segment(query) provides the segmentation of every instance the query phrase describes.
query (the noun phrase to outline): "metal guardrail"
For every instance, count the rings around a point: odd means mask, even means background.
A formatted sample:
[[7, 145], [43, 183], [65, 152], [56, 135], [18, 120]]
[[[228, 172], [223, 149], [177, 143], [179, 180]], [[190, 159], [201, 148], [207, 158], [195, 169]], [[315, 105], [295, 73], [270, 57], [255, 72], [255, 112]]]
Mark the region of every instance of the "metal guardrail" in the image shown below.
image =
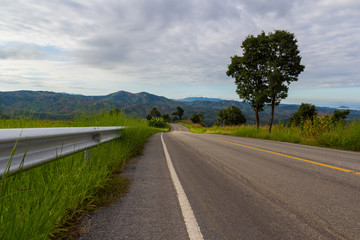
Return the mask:
[[36, 128], [14, 129], [0, 129], [0, 178], [5, 174], [13, 173], [20, 169], [24, 170], [47, 163], [56, 159], [70, 155], [91, 148], [100, 144], [114, 139], [120, 137], [122, 129], [126, 127], [69, 127], [67, 128]]

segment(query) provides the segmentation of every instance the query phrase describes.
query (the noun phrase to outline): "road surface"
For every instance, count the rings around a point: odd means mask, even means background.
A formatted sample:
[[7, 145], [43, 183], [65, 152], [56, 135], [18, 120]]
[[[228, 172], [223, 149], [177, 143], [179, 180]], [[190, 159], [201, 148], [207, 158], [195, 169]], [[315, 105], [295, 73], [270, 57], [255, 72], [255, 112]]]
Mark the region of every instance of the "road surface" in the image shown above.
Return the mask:
[[129, 194], [110, 207], [99, 210], [84, 224], [82, 239], [360, 239], [360, 153], [336, 150], [263, 140], [220, 135], [194, 134], [181, 125], [173, 124], [171, 133], [161, 133], [151, 136], [142, 156], [136, 159], [136, 163], [127, 167], [127, 176], [133, 179]]

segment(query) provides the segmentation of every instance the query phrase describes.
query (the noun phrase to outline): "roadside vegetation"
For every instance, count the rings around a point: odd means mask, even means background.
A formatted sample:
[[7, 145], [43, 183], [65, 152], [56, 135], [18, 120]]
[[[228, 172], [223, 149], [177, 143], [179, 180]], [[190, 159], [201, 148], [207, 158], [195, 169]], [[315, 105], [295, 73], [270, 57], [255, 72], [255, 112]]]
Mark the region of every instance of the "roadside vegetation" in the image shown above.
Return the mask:
[[148, 121], [149, 126], [157, 128], [161, 128], [166, 131], [166, 130], [170, 130], [171, 126], [167, 123], [181, 119], [183, 114], [184, 114], [184, 110], [180, 107], [177, 107], [177, 111], [172, 113], [172, 115], [176, 115], [172, 120], [169, 115], [170, 114], [163, 114], [156, 108], [158, 107], [153, 107], [150, 112], [151, 113], [147, 114], [146, 118]]
[[[279, 123], [273, 127], [273, 131], [269, 132], [267, 126], [240, 125], [228, 124], [225, 126], [220, 126], [216, 123], [213, 127], [207, 128], [189, 121], [182, 121], [181, 123], [190, 129], [190, 131], [197, 133], [222, 134], [229, 135], [265, 139], [279, 141], [296, 143], [347, 150], [360, 151], [360, 120], [349, 122], [345, 122], [347, 115], [351, 112], [348, 110], [335, 110], [333, 114], [329, 114], [321, 115], [317, 114], [315, 105], [303, 103], [296, 112], [294, 112], [289, 122], [285, 126], [283, 123]], [[221, 119], [221, 114], [217, 116]]]
[[242, 113], [240, 109], [234, 106], [231, 106], [231, 107], [224, 109], [218, 112], [217, 117], [217, 121], [216, 125], [220, 126], [237, 125], [245, 124], [246, 123], [246, 119], [244, 115]]
[[15, 175], [6, 176], [0, 179], [0, 239], [46, 239], [50, 238], [57, 239], [64, 238], [71, 239], [71, 227], [79, 216], [86, 212], [108, 204], [120, 195], [127, 191], [129, 180], [116, 174], [123, 171], [127, 159], [140, 154], [147, 137], [160, 130], [148, 126], [147, 120], [128, 119], [120, 112], [93, 116], [86, 116], [78, 117], [73, 121], [52, 121], [4, 119], [0, 121], [0, 128], [64, 127], [109, 126], [131, 126], [122, 132], [121, 138], [101, 145], [92, 149], [90, 157], [85, 160], [82, 152]]
[[194, 125], [188, 121], [180, 123], [189, 128], [191, 132], [199, 133], [220, 134], [263, 139], [303, 144], [316, 146], [333, 148], [356, 151], [360, 151], [360, 121], [355, 121], [345, 124], [342, 123], [338, 124], [332, 124], [326, 116], [317, 116], [313, 121], [309, 120], [305, 120], [302, 126], [285, 126], [281, 123], [274, 126], [270, 134], [267, 126], [261, 126], [258, 128], [252, 125], [230, 126], [215, 126], [208, 128], [203, 127], [198, 125]]
[[[333, 114], [318, 115], [314, 105], [303, 103], [291, 117], [289, 122], [285, 125], [281, 122], [273, 126], [275, 106], [288, 96], [289, 85], [298, 79], [299, 74], [304, 71], [305, 66], [301, 64], [301, 58], [296, 39], [294, 34], [283, 30], [276, 30], [267, 34], [263, 32], [256, 36], [248, 35], [242, 43], [242, 56], [235, 55], [231, 57], [231, 61], [226, 72], [228, 76], [234, 78], [237, 93], [242, 100], [249, 103], [255, 114], [256, 126], [245, 125], [246, 119], [241, 110], [233, 106], [218, 112], [217, 121], [213, 127], [207, 128], [200, 124], [197, 118], [181, 123], [186, 126], [193, 132], [204, 133], [223, 134], [305, 144], [326, 147], [357, 151], [360, 151], [360, 120], [345, 123], [345, 119], [349, 116], [350, 110], [335, 110]], [[259, 112], [263, 111], [266, 105], [271, 106], [270, 120], [268, 126], [260, 126], [260, 119]]]

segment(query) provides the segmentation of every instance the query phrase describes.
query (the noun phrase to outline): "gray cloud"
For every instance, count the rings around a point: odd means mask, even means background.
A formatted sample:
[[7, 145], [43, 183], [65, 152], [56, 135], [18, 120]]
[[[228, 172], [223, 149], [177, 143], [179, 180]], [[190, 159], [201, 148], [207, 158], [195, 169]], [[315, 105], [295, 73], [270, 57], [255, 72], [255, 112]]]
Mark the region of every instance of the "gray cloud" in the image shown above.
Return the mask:
[[42, 59], [48, 55], [34, 46], [53, 46], [60, 51], [66, 52], [65, 60], [91, 69], [96, 68], [112, 75], [118, 73], [128, 76], [134, 81], [151, 84], [159, 84], [163, 82], [184, 83], [203, 85], [233, 84], [233, 80], [225, 76], [225, 72], [231, 56], [235, 54], [241, 54], [240, 44], [248, 34], [259, 34], [262, 30], [269, 32], [275, 29], [286, 29], [296, 35], [306, 69], [294, 87], [321, 87], [360, 86], [359, 76], [360, 48], [358, 41], [360, 37], [360, 2], [356, 0], [341, 1], [309, 0], [199, 0], [195, 1], [191, 0], [118, 0], [94, 1], [56, 0], [52, 1], [42, 0], [21, 0], [17, 1], [4, 1], [0, 10], [0, 47], [3, 42], [28, 42], [27, 46], [15, 45], [0, 49], [0, 59]]
[[[241, 12], [232, 1], [194, 1], [187, 0], [183, 1], [137, 1], [131, 3], [127, 2], [109, 2], [106, 8], [102, 8], [98, 12], [97, 18], [102, 19], [102, 16], [108, 16], [105, 21], [97, 21], [97, 33], [83, 41], [83, 48], [75, 51], [74, 54], [78, 61], [95, 66], [106, 68], [113, 68], [119, 65], [136, 65], [138, 69], [147, 64], [170, 68], [170, 65], [176, 65], [189, 71], [195, 65], [199, 66], [196, 60], [203, 57], [207, 49], [222, 42], [213, 42], [218, 40], [225, 42], [226, 35], [222, 40], [220, 36], [231, 20], [240, 19]], [[211, 49], [215, 53], [219, 49]]]
[[248, 8], [248, 11], [254, 14], [259, 15], [274, 14], [278, 17], [285, 17], [289, 15], [291, 10], [295, 5], [295, 4], [300, 1], [294, 0], [278, 0], [274, 1], [264, 0], [253, 0], [249, 1], [243, 0], [244, 5]]
[[[230, 56], [239, 53], [242, 40], [249, 34], [259, 34], [261, 30], [270, 31], [274, 29], [287, 29], [295, 33], [298, 39], [301, 52], [307, 71], [312, 71], [306, 76], [317, 76], [318, 87], [329, 86], [348, 85], [353, 84], [353, 79], [356, 75], [345, 74], [340, 78], [341, 72], [350, 71], [348, 64], [353, 65], [360, 63], [353, 54], [360, 52], [354, 36], [360, 32], [353, 28], [357, 26], [358, 11], [354, 11], [354, 5], [340, 4], [326, 4], [326, 2], [301, 0], [297, 1], [280, 0], [272, 1], [259, 0], [249, 1], [192, 1], [188, 0], [180, 1], [138, 1], [130, 2], [108, 2], [107, 7], [102, 9], [96, 17], [106, 21], [98, 20], [96, 33], [82, 41], [83, 50], [75, 51], [75, 55], [79, 61], [92, 66], [107, 68], [114, 68], [121, 66], [133, 67], [138, 74], [137, 78], [167, 79], [173, 81], [203, 82], [208, 81], [215, 83], [231, 81], [225, 77], [225, 72]], [[304, 86], [314, 85], [314, 78], [302, 80]], [[327, 81], [326, 75], [337, 76], [338, 81]], [[338, 61], [343, 58], [343, 62]]]
[[16, 44], [2, 48], [0, 48], [0, 59], [27, 59], [38, 60], [46, 58], [46, 54], [40, 51], [35, 47], [30, 45], [24, 44]]

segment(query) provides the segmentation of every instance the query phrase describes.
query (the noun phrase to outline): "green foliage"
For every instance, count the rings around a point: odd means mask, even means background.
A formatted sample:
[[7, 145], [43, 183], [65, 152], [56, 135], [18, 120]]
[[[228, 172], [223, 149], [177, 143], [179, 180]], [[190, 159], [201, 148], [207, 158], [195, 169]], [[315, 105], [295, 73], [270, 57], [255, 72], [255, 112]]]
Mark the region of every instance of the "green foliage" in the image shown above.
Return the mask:
[[150, 120], [149, 121], [149, 126], [160, 128], [165, 128], [167, 125], [166, 121], [162, 118], [161, 117], [159, 118], [154, 118], [154, 117]]
[[240, 109], [234, 106], [231, 106], [231, 107], [224, 109], [218, 112], [218, 125], [240, 125], [245, 123], [246, 122], [246, 118], [245, 117], [242, 113]]
[[334, 129], [335, 125], [330, 115], [324, 115], [320, 116], [318, 115], [314, 115], [310, 118], [308, 118], [304, 121], [303, 119], [301, 126], [300, 127], [302, 131], [303, 134], [308, 137], [313, 137], [322, 135]]
[[110, 111], [109, 114], [112, 115], [117, 115], [122, 114], [122, 111], [120, 109], [116, 108], [116, 109]]
[[[172, 115], [176, 115], [180, 118], [177, 119], [182, 120], [182, 117], [184, 113], [183, 107], [182, 109], [179, 105], [177, 108], [177, 111], [173, 112]], [[174, 120], [175, 122], [175, 117]]]
[[294, 34], [284, 31], [277, 30], [273, 33], [269, 33], [268, 38], [269, 45], [270, 47], [268, 53], [267, 62], [265, 66], [266, 68], [266, 75], [268, 88], [267, 88], [269, 100], [268, 101], [272, 108], [271, 117], [269, 124], [269, 131], [271, 131], [275, 109], [274, 107], [287, 97], [288, 86], [291, 82], [296, 81], [298, 76], [305, 68], [305, 66], [301, 65], [301, 57]]
[[231, 57], [231, 63], [228, 67], [227, 75], [235, 78], [235, 84], [238, 86], [236, 91], [241, 99], [250, 103], [255, 112], [256, 123], [259, 128], [259, 112], [263, 111], [265, 103], [271, 104], [270, 132], [274, 115], [274, 106], [278, 105], [282, 99], [287, 98], [288, 86], [292, 81], [297, 81], [297, 76], [304, 70], [304, 66], [300, 64], [301, 59], [294, 34], [284, 31], [277, 30], [267, 35], [263, 32], [257, 36], [250, 35], [242, 42], [243, 56], [237, 56]]
[[193, 123], [197, 123], [203, 125], [204, 125], [203, 120], [203, 116], [204, 118], [203, 114], [199, 113], [195, 113], [197, 114], [193, 114], [192, 118], [191, 116], [191, 120]]
[[183, 107], [182, 109], [179, 105], [177, 108], [177, 112], [180, 120], [181, 120], [184, 113]]
[[161, 117], [161, 114], [155, 106], [154, 108], [152, 108], [151, 112], [150, 110], [150, 115], [155, 118], [157, 118]]
[[265, 79], [261, 71], [260, 67], [265, 65], [266, 56], [262, 42], [264, 35], [263, 33], [260, 37], [255, 37], [252, 35], [248, 36], [243, 42], [241, 47], [243, 50], [243, 57], [236, 56], [231, 57], [231, 63], [228, 67], [227, 75], [232, 77], [235, 79], [235, 83], [237, 87], [236, 91], [240, 98], [249, 103], [255, 112], [256, 123], [259, 127], [259, 112], [263, 111], [267, 98]]
[[169, 122], [171, 122], [171, 118], [170, 118], [169, 114], [165, 114], [161, 117], [163, 117], [164, 121]]
[[342, 110], [344, 111], [339, 110], [335, 110], [332, 116], [332, 118], [333, 122], [337, 123], [338, 122], [345, 120], [350, 113], [350, 110], [346, 109], [348, 110]]
[[62, 231], [62, 227], [79, 212], [96, 208], [93, 195], [100, 189], [104, 188], [111, 173], [123, 169], [127, 159], [140, 153], [143, 145], [149, 135], [153, 133], [154, 129], [148, 127], [147, 121], [126, 118], [122, 113], [112, 114], [91, 115], [79, 117], [74, 121], [58, 121], [4, 120], [0, 120], [0, 128], [27, 127], [63, 127], [86, 126], [132, 126], [123, 131], [120, 139], [99, 145], [91, 150], [90, 158], [85, 160], [83, 152], [75, 154], [27, 171], [17, 175], [8, 176], [0, 179], [0, 239], [47, 239], [49, 235], [54, 237]]
[[300, 126], [303, 122], [308, 120], [312, 121], [315, 115], [316, 117], [317, 113], [315, 105], [314, 105], [307, 103], [302, 103], [299, 107], [297, 111], [293, 113], [288, 124], [290, 126]]
[[208, 128], [205, 127], [195, 123], [193, 123], [189, 121], [184, 120], [180, 122], [177, 123], [180, 124], [188, 128], [191, 132], [198, 133], [202, 133], [206, 132]]
[[271, 133], [264, 127], [257, 128], [256, 126], [214, 126], [210, 128], [204, 128], [195, 127], [189, 124], [180, 123], [190, 128], [191, 132], [211, 134], [221, 134], [255, 138], [266, 139], [285, 142], [298, 143], [302, 144], [341, 149], [345, 150], [360, 151], [360, 121], [354, 121], [348, 124], [339, 123], [334, 125], [330, 115], [325, 115], [323, 116], [317, 116], [312, 120], [308, 120], [304, 121], [304, 127], [298, 126], [290, 126], [286, 127], [280, 123], [274, 126]]

